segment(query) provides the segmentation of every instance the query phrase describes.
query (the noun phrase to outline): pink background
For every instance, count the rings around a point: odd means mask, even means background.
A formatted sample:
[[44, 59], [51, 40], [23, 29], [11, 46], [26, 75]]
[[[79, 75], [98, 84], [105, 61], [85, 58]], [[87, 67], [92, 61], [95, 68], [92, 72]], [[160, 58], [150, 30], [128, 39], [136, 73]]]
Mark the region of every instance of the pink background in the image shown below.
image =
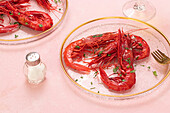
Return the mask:
[[[170, 77], [158, 88], [151, 93], [137, 98], [125, 100], [115, 100], [104, 98], [98, 98], [94, 96], [88, 94], [79, 89], [72, 84], [70, 80], [66, 77], [64, 72], [60, 64], [60, 49], [64, 40], [69, 33], [76, 27], [81, 24], [92, 19], [108, 16], [124, 16], [122, 12], [122, 6], [128, 0], [68, 0], [68, 11], [66, 17], [60, 27], [60, 28], [55, 31], [49, 35], [45, 38], [36, 42], [31, 43], [23, 45], [15, 46], [4, 46], [0, 45], [0, 109], [0, 113], [74, 113], [104, 113], [102, 112], [111, 113], [150, 113], [148, 112], [157, 113], [170, 113]], [[25, 55], [29, 52], [33, 51], [40, 53], [42, 61], [46, 64], [47, 68], [47, 72], [46, 79], [42, 84], [36, 87], [28, 84], [23, 73], [23, 67], [25, 60]], [[168, 37], [170, 37], [170, 13], [169, 6], [170, 2], [167, 0], [148, 0], [157, 8], [156, 16], [151, 20], [147, 22], [156, 27], [161, 31]]]

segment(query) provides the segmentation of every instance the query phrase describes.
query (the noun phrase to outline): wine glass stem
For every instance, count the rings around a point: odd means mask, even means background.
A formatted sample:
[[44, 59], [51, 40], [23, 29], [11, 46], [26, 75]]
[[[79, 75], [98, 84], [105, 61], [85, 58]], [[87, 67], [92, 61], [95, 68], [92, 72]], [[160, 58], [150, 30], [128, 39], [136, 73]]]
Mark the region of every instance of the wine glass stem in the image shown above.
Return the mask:
[[136, 1], [133, 7], [134, 10], [143, 11], [145, 10], [145, 5], [137, 2]]

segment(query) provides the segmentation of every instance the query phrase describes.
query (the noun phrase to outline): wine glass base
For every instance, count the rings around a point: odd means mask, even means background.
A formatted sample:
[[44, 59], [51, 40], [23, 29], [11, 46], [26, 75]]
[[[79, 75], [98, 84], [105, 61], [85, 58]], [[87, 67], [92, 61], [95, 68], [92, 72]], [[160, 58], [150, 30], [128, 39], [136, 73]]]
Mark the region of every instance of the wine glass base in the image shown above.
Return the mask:
[[123, 14], [128, 17], [135, 18], [143, 21], [147, 21], [151, 19], [155, 16], [156, 12], [156, 10], [154, 6], [152, 4], [145, 0], [131, 0], [133, 1], [129, 1], [125, 3], [122, 10], [123, 10]]

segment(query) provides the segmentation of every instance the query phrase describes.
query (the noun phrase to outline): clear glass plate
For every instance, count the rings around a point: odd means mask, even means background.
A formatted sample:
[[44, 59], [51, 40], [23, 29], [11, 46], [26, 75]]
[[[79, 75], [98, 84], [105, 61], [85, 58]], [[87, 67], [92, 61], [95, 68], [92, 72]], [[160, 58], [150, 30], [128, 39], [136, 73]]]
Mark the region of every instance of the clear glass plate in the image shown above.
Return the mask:
[[[0, 44], [14, 45], [27, 43], [35, 41], [43, 38], [60, 26], [66, 14], [68, 6], [68, 1], [66, 0], [59, 0], [61, 1], [55, 0], [59, 2], [55, 3], [54, 1], [52, 2], [50, 1], [54, 7], [57, 7], [55, 11], [50, 11], [50, 12], [46, 10], [39, 6], [35, 0], [31, 0], [30, 3], [31, 6], [28, 9], [28, 11], [32, 11], [33, 10], [38, 11], [42, 11], [47, 13], [52, 17], [53, 21], [53, 26], [49, 29], [45, 31], [36, 31], [22, 25], [21, 26], [19, 30], [15, 32], [9, 33], [1, 33], [0, 36]], [[5, 14], [4, 17], [3, 17], [5, 21], [4, 24], [9, 24], [8, 18]], [[11, 18], [11, 22], [9, 23], [13, 23], [16, 22], [15, 20]]]
[[[147, 29], [134, 32], [132, 33], [139, 36], [140, 36], [149, 44], [151, 52], [155, 50], [159, 49], [163, 52], [169, 56], [170, 56], [170, 44], [168, 40], [163, 33], [151, 25], [142, 21], [130, 18], [124, 17], [103, 17], [105, 18], [100, 18], [86, 22], [76, 28], [68, 35], [63, 43], [61, 50], [60, 56], [61, 60], [61, 63], [65, 72], [68, 77], [73, 83], [74, 84], [85, 91], [91, 94], [96, 94], [94, 95], [102, 96], [118, 98], [128, 98], [140, 95], [150, 91], [160, 85], [168, 76], [170, 72], [170, 65], [162, 65], [155, 61], [153, 57], [151, 55], [147, 58], [140, 60], [134, 62], [134, 67], [136, 71], [136, 83], [132, 89], [122, 93], [117, 92], [110, 90], [104, 85], [100, 79], [100, 74], [99, 74], [94, 78], [95, 74], [95, 71], [91, 71], [90, 74], [82, 74], [75, 71], [66, 66], [63, 57], [63, 53], [66, 47], [72, 42], [81, 38], [86, 37], [90, 35], [100, 34], [101, 33], [117, 31], [119, 28], [123, 28], [124, 32], [132, 29], [149, 28]], [[109, 74], [111, 74], [113, 68], [110, 68], [106, 70]], [[153, 75], [153, 71], [157, 72], [158, 76]]]

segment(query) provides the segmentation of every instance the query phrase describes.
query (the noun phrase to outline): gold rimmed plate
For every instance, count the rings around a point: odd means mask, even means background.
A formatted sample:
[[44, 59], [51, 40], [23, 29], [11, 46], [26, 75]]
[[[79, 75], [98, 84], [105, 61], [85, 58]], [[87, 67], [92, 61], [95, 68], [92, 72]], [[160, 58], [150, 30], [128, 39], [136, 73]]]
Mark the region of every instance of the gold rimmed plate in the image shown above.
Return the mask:
[[[66, 14], [68, 7], [68, 1], [66, 0], [60, 0], [52, 1], [50, 0], [50, 2], [56, 9], [50, 12], [44, 9], [38, 5], [36, 1], [32, 0], [31, 0], [29, 4], [30, 4], [30, 7], [26, 10], [30, 11], [34, 10], [35, 11], [41, 11], [45, 12], [49, 14], [53, 20], [53, 26], [49, 29], [45, 31], [36, 31], [22, 25], [21, 24], [20, 29], [14, 32], [8, 33], [1, 33], [0, 36], [0, 44], [15, 45], [19, 44], [23, 44], [36, 41], [43, 38], [59, 27], [63, 20]], [[10, 24], [8, 22], [8, 17], [5, 15], [3, 15], [4, 20], [5, 20], [4, 24], [6, 25]], [[13, 24], [17, 22], [13, 19], [11, 19], [10, 23]]]
[[[136, 83], [133, 88], [127, 91], [123, 92], [116, 92], [108, 89], [102, 82], [100, 78], [100, 74], [96, 75], [95, 71], [92, 71], [88, 74], [82, 74], [72, 69], [66, 65], [63, 56], [63, 51], [64, 53], [66, 47], [72, 42], [77, 40], [91, 35], [100, 34], [107, 32], [112, 32], [116, 31], [120, 28], [124, 30], [124, 31], [128, 31], [134, 29], [136, 29], [147, 28], [147, 29], [134, 32], [132, 33], [134, 34], [142, 37], [147, 42], [150, 47], [150, 50], [153, 51], [159, 48], [162, 51], [166, 54], [170, 56], [170, 44], [168, 40], [165, 35], [153, 26], [149, 24], [142, 21], [130, 18], [124, 17], [103, 17], [105, 18], [100, 18], [89, 21], [85, 23], [84, 23], [73, 30], [66, 38], [62, 45], [62, 46], [60, 54], [61, 62], [64, 72], [65, 70], [66, 75], [73, 83], [74, 84], [85, 91], [89, 92], [90, 94], [94, 94], [99, 96], [103, 96], [117, 98], [126, 98], [137, 96], [145, 93], [150, 91], [158, 86], [167, 78], [170, 73], [170, 65], [162, 65], [156, 62], [152, 56], [151, 55], [147, 58], [140, 60], [134, 62], [134, 67], [136, 71]], [[111, 74], [113, 71], [113, 66], [112, 68], [106, 69], [106, 73]], [[82, 64], [84, 63], [79, 62]]]

